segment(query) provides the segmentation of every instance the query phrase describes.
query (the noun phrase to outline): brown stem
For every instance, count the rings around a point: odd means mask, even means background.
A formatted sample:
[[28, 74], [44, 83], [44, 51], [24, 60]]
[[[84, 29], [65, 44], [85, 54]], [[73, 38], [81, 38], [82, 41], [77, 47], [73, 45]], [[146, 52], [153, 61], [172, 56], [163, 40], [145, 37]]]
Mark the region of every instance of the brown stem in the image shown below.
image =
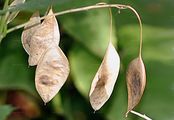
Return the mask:
[[126, 6], [133, 11], [137, 17], [138, 21], [139, 21], [140, 31], [140, 40], [139, 53], [139, 57], [143, 56], [142, 55], [142, 49], [143, 39], [142, 35], [143, 37], [142, 32], [142, 24], [141, 19], [139, 15], [135, 9], [130, 6]]
[[112, 11], [110, 7], [109, 9], [110, 21], [110, 39], [109, 40], [111, 43], [112, 39], [112, 28], [113, 30], [112, 25], [113, 25], [112, 18]]
[[[119, 10], [122, 9], [131, 9], [129, 10], [133, 11], [137, 18], [139, 22], [140, 28], [140, 44], [139, 53], [139, 57], [141, 57], [142, 45], [142, 24], [141, 19], [139, 15], [136, 11], [135, 9], [128, 5], [116, 4], [105, 4], [97, 3], [99, 4], [84, 7], [72, 9], [59, 12], [58, 12], [53, 15], [57, 16], [66, 14], [71, 13], [77, 12], [90, 10], [94, 9], [105, 8], [118, 8]], [[15, 30], [19, 29], [24, 27], [27, 23], [26, 23], [19, 25], [8, 30], [7, 33], [7, 34], [14, 31]], [[42, 20], [46, 17], [45, 16], [40, 18], [42, 19], [40, 20]]]

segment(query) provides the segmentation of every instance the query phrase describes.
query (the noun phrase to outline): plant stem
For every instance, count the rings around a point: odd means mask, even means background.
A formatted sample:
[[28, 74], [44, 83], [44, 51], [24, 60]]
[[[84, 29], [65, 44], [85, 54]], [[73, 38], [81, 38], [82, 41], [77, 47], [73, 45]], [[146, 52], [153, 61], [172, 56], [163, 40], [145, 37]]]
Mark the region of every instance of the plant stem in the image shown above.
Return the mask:
[[[109, 8], [114, 7], [115, 9], [115, 7], [119, 9], [126, 9], [126, 6], [128, 5], [114, 4], [103, 4], [97, 3], [99, 4], [84, 7], [72, 9], [67, 10], [55, 13], [55, 14], [53, 15], [58, 16], [66, 14], [78, 12], [90, 10], [94, 9], [103, 8]], [[24, 23], [9, 29], [7, 32], [8, 33], [9, 33], [24, 27], [27, 23], [28, 22]], [[39, 19], [41, 20], [45, 19], [45, 17], [47, 16], [44, 16]]]
[[[88, 6], [72, 9], [67, 10], [55, 13], [55, 14], [53, 15], [58, 16], [66, 14], [78, 12], [90, 10], [94, 9], [105, 8], [109, 8], [110, 17], [111, 21], [110, 26], [110, 40], [111, 42], [112, 32], [112, 15], [111, 8], [116, 8], [120, 10], [123, 9], [131, 9], [129, 10], [133, 11], [137, 18], [139, 23], [140, 29], [140, 40], [139, 53], [139, 57], [141, 57], [142, 51], [142, 46], [143, 42], [142, 35], [142, 24], [141, 19], [139, 15], [136, 10], [132, 7], [128, 5], [116, 4], [109, 4], [103, 3], [99, 3], [95, 5]], [[22, 24], [21, 24], [12, 28], [8, 29], [6, 34], [10, 33], [14, 31], [24, 27], [25, 25], [26, 27], [27, 22]], [[134, 111], [129, 111], [132, 113], [140, 117], [145, 119], [146, 120], [152, 120], [152, 119], [146, 116]], [[45, 19], [46, 16], [42, 17], [39, 19], [41, 20]], [[8, 0], [7, 0], [5, 1], [10, 1]], [[1, 25], [0, 27], [2, 27]]]
[[131, 9], [129, 10], [133, 11], [137, 18], [139, 23], [140, 29], [140, 42], [139, 53], [139, 57], [141, 57], [142, 49], [142, 41], [143, 43], [142, 34], [142, 24], [141, 19], [139, 15], [134, 8], [128, 5], [116, 4], [102, 4], [98, 3], [98, 4], [90, 6], [84, 7], [73, 9], [68, 10], [56, 13], [55, 12], [55, 16], [61, 15], [69, 13], [84, 11], [92, 9], [105, 8], [118, 8], [119, 10], [122, 9]]
[[[77, 12], [90, 10], [94, 9], [105, 8], [112, 8], [125, 9], [129, 9], [134, 12], [134, 13], [137, 17], [139, 22], [140, 28], [140, 45], [139, 56], [141, 56], [142, 42], [142, 24], [141, 19], [139, 15], [136, 11], [135, 9], [128, 5], [114, 4], [103, 4], [97, 3], [99, 4], [84, 7], [78, 8], [67, 10], [60, 12], [55, 13], [54, 15], [57, 16], [66, 14], [71, 13]], [[7, 31], [7, 34], [16, 30], [24, 27], [27, 23], [26, 23], [19, 25], [12, 28]], [[45, 17], [41, 17], [41, 21], [42, 20], [46, 17], [44, 16]]]
[[[5, 25], [4, 26], [6, 19], [6, 14], [5, 14], [1, 17], [0, 26], [0, 33], [2, 33]], [[6, 0], [4, 4], [3, 10], [6, 9], [7, 9], [9, 1], [10, 0]]]
[[[142, 24], [141, 19], [139, 15], [136, 11], [135, 9], [128, 5], [117, 4], [113, 4], [97, 3], [99, 4], [84, 7], [72, 9], [59, 12], [58, 12], [53, 15], [57, 16], [66, 14], [71, 13], [77, 12], [90, 10], [94, 9], [105, 8], [118, 8], [119, 10], [124, 9], [131, 9], [129, 10], [133, 11], [137, 18], [139, 22], [140, 30], [140, 40], [139, 53], [139, 57], [141, 57], [142, 49], [142, 45], [143, 41], [142, 36]], [[24, 27], [27, 23], [25, 23], [14, 27], [7, 30], [7, 34], [16, 30]], [[42, 21], [45, 17], [46, 16], [40, 18]]]
[[130, 6], [126, 6], [133, 11], [137, 17], [138, 21], [139, 21], [140, 31], [140, 40], [139, 53], [139, 57], [143, 56], [142, 55], [142, 51], [143, 37], [142, 32], [143, 32], [142, 28], [142, 24], [141, 19], [139, 15], [135, 9]]
[[[105, 8], [118, 8], [119, 10], [122, 9], [131, 9], [129, 10], [133, 11], [137, 18], [139, 22], [140, 30], [140, 40], [139, 53], [139, 57], [141, 57], [142, 49], [142, 41], [143, 43], [142, 36], [142, 24], [141, 19], [139, 15], [136, 11], [135, 9], [128, 5], [117, 4], [113, 4], [97, 3], [99, 4], [84, 7], [72, 9], [59, 12], [58, 12], [53, 15], [57, 16], [66, 14], [71, 13], [77, 12], [90, 10], [94, 9]], [[7, 29], [7, 34], [16, 30], [24, 27], [27, 23], [25, 23], [20, 25], [19, 25], [12, 28], [8, 30]], [[46, 16], [40, 18], [42, 21], [45, 17]]]
[[130, 111], [133, 115], [134, 114], [146, 120], [152, 120], [152, 119], [145, 115], [142, 115], [142, 114], [132, 110]]
[[[7, 30], [6, 17], [8, 13], [4, 14], [4, 15], [0, 17], [0, 42], [1, 44], [1, 40], [5, 37], [7, 32], [5, 31]], [[3, 10], [8, 8], [9, 0], [6, 0], [4, 4]]]
[[109, 39], [111, 43], [112, 39], [112, 28], [113, 30], [112, 25], [113, 25], [112, 18], [112, 11], [110, 7], [109, 9], [110, 21], [110, 38]]

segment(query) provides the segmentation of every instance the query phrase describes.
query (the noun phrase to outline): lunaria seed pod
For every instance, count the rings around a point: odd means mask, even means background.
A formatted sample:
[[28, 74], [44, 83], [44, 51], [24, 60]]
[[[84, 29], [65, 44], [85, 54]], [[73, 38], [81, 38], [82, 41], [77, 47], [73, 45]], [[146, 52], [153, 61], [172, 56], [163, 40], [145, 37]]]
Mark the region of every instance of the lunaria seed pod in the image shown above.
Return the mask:
[[139, 102], [140, 101], [144, 91], [146, 83], [146, 78], [145, 67], [141, 57], [139, 57], [131, 61], [131, 63], [129, 65], [127, 72], [126, 78], [127, 82], [128, 96], [128, 106], [126, 115], [127, 117], [127, 115]]
[[109, 98], [110, 97], [117, 79], [118, 74], [119, 72], [120, 64], [120, 60], [119, 56], [112, 43], [110, 42], [105, 54], [104, 58], [92, 82], [92, 83], [89, 95], [90, 101], [92, 107], [95, 111], [100, 109], [105, 103]]
[[49, 102], [58, 92], [65, 82], [66, 81], [69, 74], [69, 63], [66, 57], [60, 48], [56, 46], [57, 47], [52, 47], [47, 50], [46, 52], [41, 58], [36, 69], [35, 82], [36, 88], [39, 94], [45, 103]]

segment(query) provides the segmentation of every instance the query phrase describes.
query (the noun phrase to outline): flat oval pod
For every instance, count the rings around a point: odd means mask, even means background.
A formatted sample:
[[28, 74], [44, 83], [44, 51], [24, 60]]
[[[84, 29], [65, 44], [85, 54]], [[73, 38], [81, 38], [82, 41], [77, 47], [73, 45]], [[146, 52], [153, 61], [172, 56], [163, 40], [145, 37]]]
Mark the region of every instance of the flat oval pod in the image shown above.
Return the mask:
[[145, 88], [146, 82], [146, 78], [145, 67], [141, 57], [139, 57], [131, 61], [131, 63], [130, 63], [128, 68], [126, 77], [127, 81], [128, 97], [128, 103], [127, 114], [138, 104], [143, 94]]
[[33, 35], [31, 39], [31, 41], [32, 41], [30, 45], [31, 47], [29, 59], [29, 64], [30, 66], [37, 65], [38, 62], [40, 58], [45, 51], [47, 49], [51, 46], [54, 45], [58, 46], [60, 39], [60, 35], [57, 21], [55, 15], [54, 16], [53, 12], [51, 8], [48, 14], [45, 18], [41, 25], [37, 29], [37, 30]]
[[105, 103], [109, 98], [110, 97], [117, 79], [118, 74], [119, 72], [120, 64], [120, 60], [119, 56], [112, 43], [110, 42], [105, 54], [104, 58], [93, 80], [90, 91], [89, 95], [90, 101], [90, 102], [92, 106], [95, 111], [100, 109]]
[[40, 23], [41, 23], [40, 19], [39, 12], [35, 12], [37, 13], [34, 13], [30, 19], [27, 24], [24, 28], [24, 29], [22, 33], [22, 37], [21, 38], [23, 47], [28, 54], [29, 55], [30, 55], [31, 43], [31, 41], [32, 43], [31, 38], [36, 31], [39, 26], [40, 28]]
[[54, 47], [49, 48], [41, 58], [36, 69], [35, 82], [36, 88], [39, 94], [45, 103], [49, 102], [58, 92], [65, 82], [69, 74], [69, 65], [68, 61], [66, 57], [62, 51], [59, 47], [56, 46]]

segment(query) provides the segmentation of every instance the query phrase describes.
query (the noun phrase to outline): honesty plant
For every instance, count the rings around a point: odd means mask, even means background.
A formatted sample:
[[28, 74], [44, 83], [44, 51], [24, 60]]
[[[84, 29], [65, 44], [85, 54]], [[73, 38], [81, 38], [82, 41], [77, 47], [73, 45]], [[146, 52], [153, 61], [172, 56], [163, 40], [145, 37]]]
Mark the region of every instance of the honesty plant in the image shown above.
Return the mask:
[[[110, 18], [111, 18], [110, 27], [110, 35], [108, 35], [108, 46], [102, 62], [97, 72], [94, 76], [89, 94], [90, 103], [95, 111], [100, 109], [106, 102], [110, 97], [114, 88], [119, 72], [120, 66], [120, 58], [112, 42], [112, 17], [111, 8], [117, 8], [120, 10], [125, 9], [129, 9], [134, 12], [138, 19], [140, 27], [140, 43], [139, 56], [131, 62], [128, 68], [126, 77], [127, 81], [128, 97], [128, 106], [127, 110], [126, 115], [130, 112], [148, 120], [152, 120], [146, 116], [132, 110], [137, 106], [140, 101], [144, 91], [146, 83], [146, 76], [145, 67], [142, 58], [141, 54], [142, 48], [142, 25], [140, 17], [136, 11], [131, 6], [118, 4], [114, 4], [98, 3], [99, 4], [78, 8], [55, 13], [54, 14], [51, 8], [48, 13], [44, 17], [40, 17], [38, 12], [34, 13], [28, 22], [7, 30], [7, 24], [11, 22], [17, 15], [19, 11], [14, 12], [10, 13], [8, 12], [3, 16], [1, 18], [1, 23], [0, 36], [1, 40], [9, 33], [17, 29], [24, 27], [22, 34], [22, 44], [29, 57], [28, 61], [30, 66], [37, 66], [36, 70], [35, 81], [35, 85], [38, 92], [41, 97], [45, 103], [49, 102], [58, 92], [61, 88], [67, 79], [70, 71], [69, 64], [68, 60], [59, 46], [60, 36], [58, 24], [55, 16], [76, 12], [94, 9], [103, 8], [109, 8]], [[17, 4], [21, 4], [25, 2], [25, 0], [14, 0], [9, 7], [9, 9]]]

